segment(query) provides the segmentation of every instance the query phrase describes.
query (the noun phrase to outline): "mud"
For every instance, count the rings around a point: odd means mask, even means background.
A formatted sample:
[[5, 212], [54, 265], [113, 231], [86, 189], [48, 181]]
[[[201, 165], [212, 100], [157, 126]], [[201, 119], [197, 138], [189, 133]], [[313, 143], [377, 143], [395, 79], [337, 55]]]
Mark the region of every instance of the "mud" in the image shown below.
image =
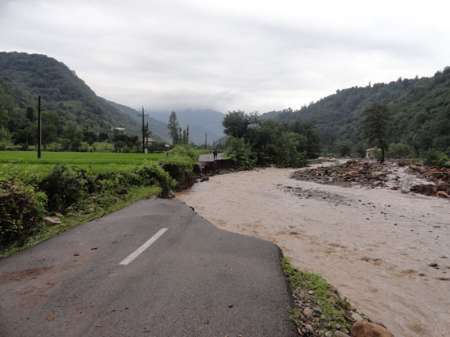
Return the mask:
[[297, 268], [320, 273], [357, 307], [375, 321], [382, 322], [398, 337], [445, 337], [450, 331], [450, 204], [448, 200], [411, 193], [405, 194], [389, 189], [389, 182], [386, 188], [346, 187], [290, 179], [295, 170], [271, 168], [211, 177], [209, 181], [194, 185], [191, 190], [178, 194], [178, 198], [195, 208], [198, 213], [221, 228], [232, 231], [271, 240], [279, 245]]

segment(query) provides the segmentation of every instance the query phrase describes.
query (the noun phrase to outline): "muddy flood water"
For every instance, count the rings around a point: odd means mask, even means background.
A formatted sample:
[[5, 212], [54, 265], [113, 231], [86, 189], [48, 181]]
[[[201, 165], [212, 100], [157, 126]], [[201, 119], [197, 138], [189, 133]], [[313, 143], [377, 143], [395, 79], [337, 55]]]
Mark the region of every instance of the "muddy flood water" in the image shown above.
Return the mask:
[[397, 337], [447, 337], [450, 333], [450, 204], [449, 200], [384, 189], [369, 189], [361, 187], [341, 187], [291, 179], [292, 170], [270, 168], [215, 176], [208, 181], [196, 184], [191, 190], [181, 193], [176, 197], [194, 208], [202, 216], [220, 228], [273, 241], [279, 245], [297, 268], [320, 273], [359, 309], [373, 320], [384, 323]]

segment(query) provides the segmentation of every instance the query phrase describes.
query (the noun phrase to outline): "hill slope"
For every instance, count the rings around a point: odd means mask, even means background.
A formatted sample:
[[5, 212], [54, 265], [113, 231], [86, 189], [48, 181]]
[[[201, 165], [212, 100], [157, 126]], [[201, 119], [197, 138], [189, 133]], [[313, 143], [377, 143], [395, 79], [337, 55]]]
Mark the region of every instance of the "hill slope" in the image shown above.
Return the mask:
[[[138, 129], [138, 125], [128, 116], [115, 108], [99, 97], [64, 64], [46, 56], [21, 53], [0, 53], [0, 80], [4, 88], [8, 88], [13, 100], [14, 110], [6, 110], [7, 119], [20, 118], [17, 114], [22, 114], [26, 108], [36, 106], [36, 96], [42, 95], [44, 111], [57, 113], [60, 121], [66, 124], [72, 122], [84, 128], [88, 128], [96, 132], [107, 131], [112, 127], [119, 126], [124, 127], [135, 133]], [[6, 120], [2, 120], [3, 127]]]
[[[146, 115], [146, 121], [148, 121], [149, 126], [153, 136], [162, 140], [169, 142], [170, 140], [170, 136], [168, 132], [167, 124], [150, 116]], [[134, 109], [111, 101], [106, 101], [111, 105], [123, 113], [132, 118], [132, 120], [142, 126], [142, 120], [140, 116], [140, 112]]]
[[438, 72], [431, 78], [402, 79], [386, 84], [377, 84], [365, 87], [357, 87], [341, 90], [310, 105], [299, 110], [272, 111], [264, 115], [265, 118], [271, 118], [285, 122], [300, 121], [312, 123], [318, 128], [324, 147], [332, 150], [340, 143], [346, 142], [356, 147], [366, 146], [361, 136], [359, 127], [361, 114], [368, 106], [374, 103], [387, 104], [391, 113], [391, 121], [392, 127], [389, 141], [406, 143], [413, 147], [419, 152], [425, 151], [431, 148], [447, 151], [450, 145], [450, 68], [446, 68], [443, 72]]

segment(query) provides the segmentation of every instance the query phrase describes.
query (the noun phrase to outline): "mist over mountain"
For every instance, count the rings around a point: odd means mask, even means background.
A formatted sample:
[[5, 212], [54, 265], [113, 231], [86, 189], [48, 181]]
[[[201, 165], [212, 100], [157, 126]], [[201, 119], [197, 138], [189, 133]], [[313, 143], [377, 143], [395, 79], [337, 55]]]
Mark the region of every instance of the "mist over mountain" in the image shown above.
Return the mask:
[[[207, 135], [209, 145], [210, 144], [224, 137], [222, 121], [223, 123], [224, 114], [220, 112], [210, 109], [197, 109], [189, 108], [187, 109], [183, 109], [175, 110], [180, 126], [184, 128], [189, 125], [190, 131], [190, 141], [196, 144], [204, 144], [205, 136], [205, 132]], [[167, 110], [163, 111], [149, 111], [150, 116], [166, 124], [167, 124], [171, 110]]]
[[[170, 140], [170, 136], [167, 128], [167, 124], [152, 117], [148, 113], [144, 111], [145, 115], [145, 123], [149, 122], [148, 123], [150, 129], [152, 133], [152, 136], [164, 141], [169, 142]], [[112, 106], [130, 117], [133, 121], [141, 126], [142, 124], [142, 119], [141, 114], [142, 112], [127, 106], [117, 103], [110, 101], [107, 102], [112, 105]]]

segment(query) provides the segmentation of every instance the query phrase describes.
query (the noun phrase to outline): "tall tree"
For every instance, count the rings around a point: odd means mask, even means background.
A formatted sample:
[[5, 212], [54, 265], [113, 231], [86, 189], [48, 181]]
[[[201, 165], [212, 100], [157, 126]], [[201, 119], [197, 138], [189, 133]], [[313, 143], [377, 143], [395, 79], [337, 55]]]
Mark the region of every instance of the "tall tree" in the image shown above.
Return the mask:
[[250, 123], [249, 118], [243, 111], [231, 111], [226, 114], [223, 121], [223, 125], [225, 129], [224, 131], [227, 135], [240, 138], [246, 134], [249, 123]]
[[172, 139], [172, 142], [174, 145], [178, 143], [180, 139], [179, 130], [179, 125], [175, 111], [172, 111], [170, 114], [169, 118], [168, 127], [169, 132]]
[[387, 137], [389, 121], [389, 113], [386, 105], [374, 104], [364, 111], [362, 118], [362, 130], [369, 144], [369, 145], [378, 147], [381, 151], [381, 155], [380, 162], [384, 163], [385, 157], [385, 152], [387, 145]]

